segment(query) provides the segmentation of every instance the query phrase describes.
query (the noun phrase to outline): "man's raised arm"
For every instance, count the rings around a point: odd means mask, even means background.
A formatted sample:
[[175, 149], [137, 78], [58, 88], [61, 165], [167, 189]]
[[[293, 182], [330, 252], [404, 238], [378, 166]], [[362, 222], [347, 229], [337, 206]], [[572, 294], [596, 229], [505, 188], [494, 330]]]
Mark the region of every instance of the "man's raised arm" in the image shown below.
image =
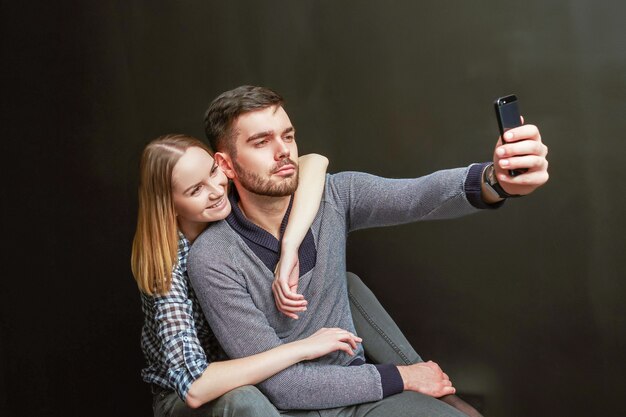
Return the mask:
[[438, 171], [429, 175], [412, 179], [390, 179], [357, 172], [344, 172], [330, 176], [327, 185], [330, 196], [346, 213], [348, 231], [357, 230], [362, 228], [394, 225], [423, 220], [431, 220], [453, 218], [477, 212], [481, 208], [498, 207], [485, 204], [480, 197], [480, 178], [484, 165], [477, 164], [469, 167]]

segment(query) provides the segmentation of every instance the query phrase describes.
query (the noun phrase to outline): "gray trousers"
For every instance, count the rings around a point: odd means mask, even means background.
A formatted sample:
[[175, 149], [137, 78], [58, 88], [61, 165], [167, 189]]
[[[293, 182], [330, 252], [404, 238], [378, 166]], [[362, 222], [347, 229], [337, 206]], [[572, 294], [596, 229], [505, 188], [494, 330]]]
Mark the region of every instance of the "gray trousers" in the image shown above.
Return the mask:
[[155, 417], [274, 417], [279, 417], [279, 413], [267, 398], [255, 386], [244, 386], [235, 389], [208, 403], [196, 409], [189, 408], [178, 396], [175, 391], [167, 390], [155, 393], [153, 399], [153, 409]]
[[[299, 410], [277, 411], [266, 397], [255, 388], [250, 386], [245, 386], [234, 390], [211, 402], [195, 410], [188, 408], [173, 391], [155, 394], [153, 405], [155, 417], [206, 417], [210, 416], [219, 417], [279, 417], [391, 417], [466, 417], [463, 413], [443, 402], [430, 396], [408, 391], [375, 402], [322, 410]], [[350, 305], [357, 334], [363, 338], [363, 345], [368, 359], [375, 363], [392, 363], [398, 365], [406, 365], [423, 361], [373, 294], [356, 275], [348, 272], [347, 276]]]

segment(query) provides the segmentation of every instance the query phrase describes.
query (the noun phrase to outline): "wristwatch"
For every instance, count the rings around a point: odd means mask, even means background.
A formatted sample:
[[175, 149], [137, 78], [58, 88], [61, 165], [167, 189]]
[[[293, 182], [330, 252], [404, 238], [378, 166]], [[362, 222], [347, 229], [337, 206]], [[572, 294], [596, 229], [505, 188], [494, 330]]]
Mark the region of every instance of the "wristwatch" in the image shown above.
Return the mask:
[[497, 180], [495, 173], [495, 169], [493, 163], [485, 168], [483, 172], [483, 179], [487, 192], [494, 198], [508, 198], [519, 197], [522, 195], [516, 194], [510, 194], [505, 191], [500, 185]]

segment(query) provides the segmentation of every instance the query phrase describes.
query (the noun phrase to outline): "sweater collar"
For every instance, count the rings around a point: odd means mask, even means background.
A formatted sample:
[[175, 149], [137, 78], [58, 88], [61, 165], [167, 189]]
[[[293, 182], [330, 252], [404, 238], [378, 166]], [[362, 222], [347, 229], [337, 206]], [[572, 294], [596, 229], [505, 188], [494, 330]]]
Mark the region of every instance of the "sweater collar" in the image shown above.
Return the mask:
[[[253, 242], [277, 253], [280, 253], [280, 241], [267, 231], [250, 221], [241, 210], [239, 206], [240, 197], [236, 189], [236, 187], [232, 186], [229, 193], [229, 198], [232, 209], [226, 220], [231, 227], [239, 234]], [[280, 226], [280, 232], [281, 240], [286, 228], [293, 202], [293, 196], [291, 196], [289, 204]]]

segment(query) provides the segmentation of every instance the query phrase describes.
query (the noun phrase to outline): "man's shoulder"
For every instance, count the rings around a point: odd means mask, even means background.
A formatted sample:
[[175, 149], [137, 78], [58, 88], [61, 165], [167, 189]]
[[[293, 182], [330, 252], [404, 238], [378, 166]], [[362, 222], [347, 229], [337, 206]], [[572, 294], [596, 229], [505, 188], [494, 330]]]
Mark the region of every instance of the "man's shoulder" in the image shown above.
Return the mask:
[[341, 172], [327, 174], [327, 185], [332, 184], [330, 185], [343, 186], [350, 185], [353, 181], [357, 180], [361, 181], [374, 180], [381, 178], [369, 173], [356, 171], [339, 171]]
[[377, 183], [381, 178], [368, 173], [355, 171], [343, 171], [333, 174], [327, 174], [326, 180], [325, 193], [324, 197], [325, 201], [333, 201], [342, 202], [346, 200], [352, 192], [357, 191], [363, 188]]
[[[225, 282], [238, 281], [242, 263], [247, 255], [245, 244], [241, 238], [224, 219], [210, 225], [194, 242], [191, 246], [187, 263], [188, 269], [188, 275], [194, 289], [203, 288]], [[206, 279], [209, 275], [212, 279]]]
[[326, 179], [326, 190], [328, 191], [334, 189], [332, 188], [339, 189], [349, 187], [355, 179], [365, 176], [369, 176], [370, 174], [354, 171], [339, 171], [341, 172], [327, 174]]

